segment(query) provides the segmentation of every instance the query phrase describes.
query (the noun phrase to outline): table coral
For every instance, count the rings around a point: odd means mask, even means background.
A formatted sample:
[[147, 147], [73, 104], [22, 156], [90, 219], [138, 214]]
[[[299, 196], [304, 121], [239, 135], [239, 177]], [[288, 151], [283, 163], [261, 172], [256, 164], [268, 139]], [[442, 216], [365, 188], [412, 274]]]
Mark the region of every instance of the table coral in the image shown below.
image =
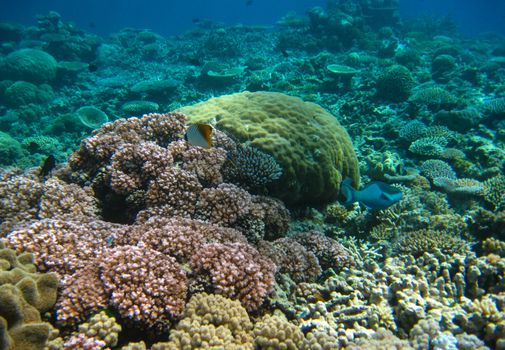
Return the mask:
[[189, 120], [194, 123], [202, 122], [215, 124], [216, 128], [230, 133], [241, 141], [250, 141], [251, 145], [273, 156], [284, 170], [281, 179], [268, 186], [274, 195], [292, 204], [304, 202], [324, 202], [338, 195], [340, 182], [346, 177], [352, 177], [354, 184], [359, 184], [359, 173], [357, 160], [348, 134], [333, 116], [317, 105], [279, 93], [265, 92], [246, 92], [215, 98], [192, 106], [181, 108], [180, 111], [188, 115]]
[[449, 231], [439, 231], [422, 229], [417, 231], [403, 232], [401, 233], [396, 243], [396, 249], [403, 253], [411, 254], [417, 257], [422, 255], [426, 252], [432, 253], [439, 249], [443, 253], [449, 254], [460, 253], [464, 253], [469, 250], [469, 248], [466, 241]]

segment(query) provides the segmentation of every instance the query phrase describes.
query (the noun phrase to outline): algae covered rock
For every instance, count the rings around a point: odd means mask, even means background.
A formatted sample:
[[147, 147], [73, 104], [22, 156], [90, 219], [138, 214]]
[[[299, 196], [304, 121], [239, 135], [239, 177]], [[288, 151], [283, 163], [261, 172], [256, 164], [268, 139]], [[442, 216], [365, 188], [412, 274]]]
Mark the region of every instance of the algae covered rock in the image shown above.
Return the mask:
[[4, 73], [6, 78], [13, 80], [21, 80], [37, 84], [42, 83], [49, 82], [56, 77], [57, 69], [57, 61], [49, 54], [41, 50], [27, 48], [15, 51], [9, 54], [5, 59], [0, 66], [0, 72]]
[[190, 123], [209, 123], [233, 136], [242, 142], [247, 142], [274, 157], [283, 169], [283, 175], [279, 180], [269, 185], [270, 193], [290, 204], [321, 203], [334, 199], [338, 194], [341, 181], [347, 177], [351, 177], [356, 185], [359, 181], [359, 172], [357, 159], [349, 136], [334, 116], [316, 104], [280, 93], [268, 92], [245, 92], [214, 98], [179, 110], [187, 115]]

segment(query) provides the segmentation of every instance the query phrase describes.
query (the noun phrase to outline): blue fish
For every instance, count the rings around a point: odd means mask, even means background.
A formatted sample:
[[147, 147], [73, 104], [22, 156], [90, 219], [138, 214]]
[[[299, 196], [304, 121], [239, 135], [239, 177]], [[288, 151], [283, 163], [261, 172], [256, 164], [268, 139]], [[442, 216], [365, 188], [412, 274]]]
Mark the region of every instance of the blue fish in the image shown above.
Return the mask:
[[369, 183], [361, 190], [357, 190], [352, 187], [352, 181], [350, 178], [346, 178], [341, 185], [341, 193], [345, 196], [346, 200], [343, 204], [346, 206], [356, 202], [363, 204], [368, 208], [372, 210], [378, 210], [385, 209], [401, 200], [402, 196], [402, 192], [397, 188], [383, 182], [377, 181], [373, 181]]

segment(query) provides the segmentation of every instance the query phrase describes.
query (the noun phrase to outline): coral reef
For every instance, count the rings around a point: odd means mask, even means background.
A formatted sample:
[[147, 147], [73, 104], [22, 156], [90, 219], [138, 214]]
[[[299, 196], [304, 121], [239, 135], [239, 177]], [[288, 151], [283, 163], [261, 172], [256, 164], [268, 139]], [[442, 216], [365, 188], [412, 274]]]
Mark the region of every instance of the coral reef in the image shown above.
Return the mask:
[[249, 141], [252, 145], [273, 156], [283, 168], [283, 174], [278, 181], [268, 186], [274, 195], [289, 203], [312, 202], [323, 202], [335, 197], [338, 193], [340, 182], [346, 177], [351, 177], [356, 185], [359, 181], [359, 172], [356, 158], [348, 134], [333, 116], [317, 105], [279, 93], [261, 92], [246, 92], [215, 98], [192, 106], [181, 108], [180, 111], [186, 114], [191, 122], [202, 122], [213, 123], [218, 128], [230, 133], [241, 141]]
[[[218, 293], [234, 299], [239, 299], [248, 310], [255, 310], [262, 304], [265, 298], [273, 289], [275, 281], [274, 277], [275, 265], [267, 258], [263, 257], [252, 247], [246, 244], [236, 243], [221, 244], [217, 243], [212, 243], [204, 246], [200, 253], [193, 256], [191, 264], [195, 272], [198, 273], [203, 280], [210, 280], [210, 286], [204, 286]], [[243, 262], [247, 262], [246, 266]]]
[[[401, 19], [399, 0], [328, 1], [325, 7], [310, 8], [303, 14], [289, 13], [274, 26], [229, 25], [195, 17], [192, 30], [168, 38], [147, 29], [123, 28], [106, 37], [93, 34], [53, 12], [38, 16], [32, 26], [0, 22], [0, 238], [0, 349], [305, 349], [505, 349], [505, 175], [505, 87], [505, 48], [499, 35], [463, 36], [451, 18], [424, 16]], [[356, 185], [380, 180], [403, 192], [401, 200], [384, 210], [340, 205], [339, 185], [346, 176]], [[212, 148], [195, 147], [184, 137], [191, 122], [212, 124]]]
[[226, 181], [237, 184], [249, 190], [260, 189], [266, 185], [278, 179], [282, 174], [282, 168], [279, 166], [274, 158], [256, 148], [249, 146], [239, 147], [234, 151], [229, 152], [227, 161], [225, 162], [223, 171]]
[[53, 56], [46, 52], [36, 49], [27, 48], [15, 51], [6, 56], [1, 65], [0, 68], [6, 78], [9, 79], [30, 82], [35, 84], [49, 82], [56, 77], [57, 67], [57, 63]]
[[220, 347], [228, 349], [253, 349], [252, 338], [251, 333], [253, 326], [246, 311], [239, 302], [231, 300], [219, 295], [211, 295], [203, 293], [193, 295], [186, 307], [182, 318], [170, 334], [170, 341], [163, 345], [167, 349], [207, 349], [211, 347]]
[[376, 88], [377, 96], [386, 100], [394, 102], [400, 102], [405, 101], [409, 98], [411, 90], [414, 85], [414, 80], [410, 72], [406, 67], [399, 65], [394, 65], [385, 70], [377, 79]]

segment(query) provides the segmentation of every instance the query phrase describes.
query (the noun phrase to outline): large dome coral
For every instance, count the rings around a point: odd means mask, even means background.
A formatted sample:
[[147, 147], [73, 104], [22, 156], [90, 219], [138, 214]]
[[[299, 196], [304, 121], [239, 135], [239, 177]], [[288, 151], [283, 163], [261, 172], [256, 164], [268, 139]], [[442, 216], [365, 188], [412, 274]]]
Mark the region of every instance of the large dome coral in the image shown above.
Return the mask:
[[219, 97], [180, 109], [194, 123], [198, 122], [211, 123], [221, 130], [228, 132], [242, 142], [249, 141], [253, 145], [270, 154], [281, 164], [283, 171], [282, 178], [269, 186], [271, 193], [290, 204], [319, 203], [335, 198], [339, 190], [340, 182], [346, 177], [351, 177], [356, 185], [359, 181], [359, 172], [357, 159], [348, 134], [335, 117], [316, 104], [280, 93], [268, 92], [245, 92]]
[[3, 79], [21, 80], [36, 84], [50, 82], [56, 77], [57, 67], [57, 63], [54, 57], [44, 51], [35, 49], [25, 48], [10, 53], [0, 64], [0, 72], [6, 76]]

